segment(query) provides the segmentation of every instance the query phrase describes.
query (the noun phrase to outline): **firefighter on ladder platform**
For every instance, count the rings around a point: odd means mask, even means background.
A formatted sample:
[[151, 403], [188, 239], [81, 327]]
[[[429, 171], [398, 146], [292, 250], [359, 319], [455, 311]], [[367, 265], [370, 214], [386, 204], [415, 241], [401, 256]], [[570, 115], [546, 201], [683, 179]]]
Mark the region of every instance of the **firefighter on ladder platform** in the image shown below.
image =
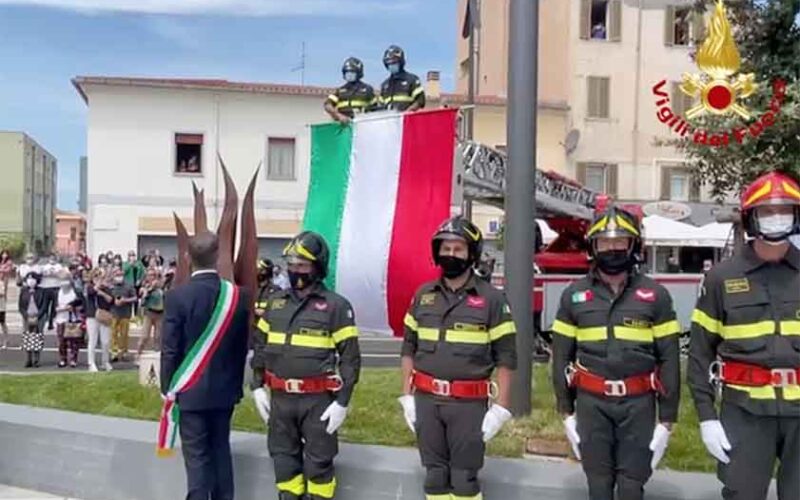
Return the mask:
[[[442, 270], [442, 278], [423, 285], [415, 295], [406, 316], [402, 356], [403, 396], [399, 399], [408, 425], [416, 435], [423, 466], [427, 469], [424, 489], [427, 500], [478, 500], [482, 498], [477, 475], [483, 465], [485, 445], [511, 417], [509, 410], [511, 373], [516, 367], [515, 328], [508, 304], [502, 292], [475, 275], [473, 268], [481, 254], [482, 238], [480, 230], [466, 219], [455, 217], [445, 222], [434, 235], [432, 242], [433, 260]], [[496, 386], [489, 380], [494, 368], [498, 369]], [[495, 402], [490, 404], [489, 397], [495, 397]]]
[[[725, 500], [760, 500], [766, 498], [776, 459], [781, 463], [777, 473], [777, 491], [779, 500], [795, 500], [800, 498], [800, 343], [800, 251], [789, 243], [788, 236], [800, 233], [800, 185], [787, 176], [779, 173], [770, 173], [756, 179], [741, 196], [741, 216], [746, 233], [751, 239], [732, 258], [717, 265], [707, 275], [693, 315], [688, 378], [701, 424], [702, 439], [710, 454], [718, 460], [718, 476], [724, 485], [722, 495]], [[721, 409], [719, 417], [713, 402], [721, 390]]]
[[380, 104], [383, 109], [401, 111], [415, 111], [425, 107], [425, 96], [424, 87], [416, 75], [405, 70], [406, 59], [403, 49], [395, 45], [391, 45], [384, 53], [383, 58], [384, 66], [390, 73], [388, 78], [382, 83], [381, 88]]
[[635, 267], [642, 243], [641, 230], [637, 217], [616, 207], [610, 207], [597, 216], [587, 233], [593, 265], [588, 275], [567, 287], [563, 294], [553, 327], [553, 380], [559, 412], [563, 415], [566, 433], [577, 459], [581, 458], [591, 500], [640, 500], [643, 496], [644, 486], [665, 453], [673, 423], [677, 420], [680, 390], [679, 327], [669, 294], [664, 287], [637, 271]]
[[258, 322], [252, 364], [254, 372], [253, 395], [257, 409], [268, 426], [268, 448], [274, 462], [275, 476], [280, 500], [323, 500], [333, 498], [336, 487], [333, 460], [338, 451], [337, 431], [345, 419], [348, 407], [360, 370], [360, 355], [353, 310], [345, 298], [327, 289], [322, 282], [327, 272], [329, 256], [327, 244], [319, 234], [306, 231], [296, 236], [284, 250], [291, 285], [291, 289], [274, 293], [269, 297], [266, 310]]
[[342, 68], [342, 76], [345, 81], [343, 85], [334, 90], [327, 98], [324, 105], [325, 111], [335, 120], [341, 123], [349, 123], [356, 114], [368, 112], [374, 110], [379, 103], [372, 86], [362, 81], [364, 74], [364, 69], [362, 61], [354, 57], [350, 57], [344, 61]]

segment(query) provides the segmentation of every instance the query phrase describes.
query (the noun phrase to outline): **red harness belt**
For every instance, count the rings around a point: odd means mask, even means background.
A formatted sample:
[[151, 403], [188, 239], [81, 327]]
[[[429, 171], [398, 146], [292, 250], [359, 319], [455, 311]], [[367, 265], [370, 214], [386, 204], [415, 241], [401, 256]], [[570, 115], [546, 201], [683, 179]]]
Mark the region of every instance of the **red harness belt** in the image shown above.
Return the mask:
[[266, 370], [264, 375], [265, 381], [264, 385], [268, 386], [270, 389], [288, 393], [299, 394], [308, 394], [330, 392], [335, 392], [341, 389], [342, 385], [342, 379], [336, 375], [306, 378], [282, 379], [267, 371]]
[[433, 394], [438, 396], [468, 399], [481, 399], [488, 398], [492, 393], [490, 380], [477, 380], [449, 381], [438, 379], [422, 372], [415, 371], [412, 375], [412, 386], [416, 389], [426, 393]]
[[720, 364], [719, 373], [719, 378], [722, 382], [730, 384], [754, 387], [770, 386], [775, 387], [785, 387], [789, 385], [797, 385], [800, 381], [800, 368], [776, 368], [772, 369], [746, 363], [731, 361], [725, 361]]
[[629, 377], [623, 380], [609, 380], [594, 374], [579, 366], [574, 366], [570, 371], [567, 377], [570, 387], [576, 387], [591, 393], [611, 397], [617, 397], [636, 396], [651, 392], [663, 393], [663, 387], [655, 373], [651, 373]]

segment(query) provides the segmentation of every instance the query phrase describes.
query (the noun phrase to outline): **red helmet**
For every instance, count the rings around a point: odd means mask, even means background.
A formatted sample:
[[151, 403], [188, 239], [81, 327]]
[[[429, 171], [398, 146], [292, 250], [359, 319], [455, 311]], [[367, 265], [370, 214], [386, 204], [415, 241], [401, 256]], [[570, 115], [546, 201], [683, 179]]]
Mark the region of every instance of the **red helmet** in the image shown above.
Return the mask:
[[[750, 237], [760, 237], [774, 241], [783, 239], [789, 235], [800, 231], [800, 185], [790, 177], [778, 172], [770, 172], [760, 177], [750, 184], [742, 194], [740, 206], [744, 227]], [[791, 230], [785, 234], [777, 235], [765, 235], [760, 229], [754, 208], [767, 205], [786, 205], [794, 207], [794, 223]]]

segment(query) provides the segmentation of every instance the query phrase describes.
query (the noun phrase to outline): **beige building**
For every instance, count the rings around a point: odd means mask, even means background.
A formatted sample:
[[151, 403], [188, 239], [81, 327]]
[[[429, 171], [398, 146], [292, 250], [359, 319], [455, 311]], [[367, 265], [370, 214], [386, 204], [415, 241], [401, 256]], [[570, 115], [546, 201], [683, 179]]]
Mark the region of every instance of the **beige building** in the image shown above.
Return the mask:
[[[691, 12], [689, 0], [540, 0], [539, 71], [539, 134], [537, 168], [554, 170], [576, 179], [592, 189], [612, 195], [616, 199], [631, 201], [669, 200], [689, 205], [694, 223], [708, 222], [712, 214], [705, 193], [693, 183], [684, 164], [684, 156], [673, 148], [655, 145], [660, 141], [674, 137], [670, 129], [657, 119], [653, 87], [664, 79], [674, 110], [680, 113], [693, 103], [676, 88], [684, 72], [698, 72], [690, 56], [703, 35], [704, 20]], [[504, 98], [507, 93], [509, 0], [479, 0], [482, 21], [479, 33], [479, 94]], [[466, 0], [459, 0], [456, 14], [458, 18], [456, 76], [457, 93], [467, 93], [469, 72], [468, 41], [460, 36]], [[505, 145], [505, 117], [486, 116], [478, 111], [475, 139], [490, 145]], [[560, 114], [549, 111], [553, 104], [564, 111]]]

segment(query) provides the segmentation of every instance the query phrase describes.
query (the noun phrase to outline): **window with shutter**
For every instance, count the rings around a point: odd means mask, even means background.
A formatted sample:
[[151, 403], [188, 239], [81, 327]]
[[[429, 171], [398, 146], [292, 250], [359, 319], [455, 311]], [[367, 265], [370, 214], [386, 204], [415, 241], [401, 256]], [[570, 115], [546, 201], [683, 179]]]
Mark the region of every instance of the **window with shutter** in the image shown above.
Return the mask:
[[581, 24], [579, 34], [582, 39], [601, 40], [605, 40], [614, 39], [619, 40], [620, 36], [621, 16], [621, 0], [581, 0], [581, 10], [579, 19]]
[[694, 11], [692, 14], [692, 41], [695, 46], [701, 45], [705, 38], [705, 18], [703, 13]]
[[267, 168], [267, 179], [278, 181], [290, 181], [295, 180], [295, 138], [268, 138], [267, 151], [268, 155]]
[[662, 165], [661, 170], [661, 181], [660, 200], [669, 200], [671, 196], [670, 189], [670, 168]]
[[685, 116], [686, 112], [694, 106], [694, 98], [685, 94], [685, 93], [680, 90], [680, 82], [672, 82], [671, 91], [671, 96], [672, 110], [678, 115]]
[[590, 35], [592, 26], [591, 22], [592, 2], [591, 0], [581, 0], [579, 22], [580, 23], [579, 30], [579, 35], [581, 39], [586, 40], [590, 39]]
[[606, 175], [606, 188], [605, 193], [613, 198], [617, 197], [618, 193], [618, 165], [605, 165]]
[[615, 42], [619, 42], [621, 40], [622, 20], [622, 7], [621, 0], [611, 0], [608, 6], [608, 40]]
[[673, 44], [679, 46], [686, 46], [690, 45], [692, 38], [691, 34], [693, 22], [693, 16], [691, 7], [681, 7], [677, 8], [673, 8], [673, 20], [672, 24], [673, 38]]
[[664, 37], [665, 41], [665, 45], [670, 46], [675, 44], [674, 34], [675, 10], [675, 6], [666, 6], [665, 9]]
[[174, 136], [175, 148], [175, 157], [174, 172], [178, 174], [197, 175], [202, 175], [202, 158], [203, 134], [176, 133]]
[[607, 77], [587, 77], [587, 87], [588, 97], [587, 116], [591, 118], [608, 118], [610, 107], [610, 79]]

